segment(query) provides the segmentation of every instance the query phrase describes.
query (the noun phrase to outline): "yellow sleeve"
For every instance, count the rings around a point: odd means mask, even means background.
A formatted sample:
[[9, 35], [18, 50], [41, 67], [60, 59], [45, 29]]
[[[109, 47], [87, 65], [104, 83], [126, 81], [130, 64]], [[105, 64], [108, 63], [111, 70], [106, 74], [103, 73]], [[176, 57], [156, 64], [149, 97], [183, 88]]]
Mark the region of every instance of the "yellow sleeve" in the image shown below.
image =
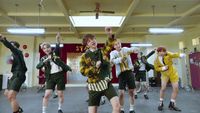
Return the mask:
[[154, 62], [154, 67], [157, 72], [161, 72], [162, 71], [162, 67], [163, 66], [159, 65], [157, 57], [156, 60]]
[[168, 52], [166, 53], [172, 58], [179, 58], [180, 57], [180, 53], [176, 53]]
[[114, 42], [116, 39], [114, 38], [108, 38], [108, 40], [106, 42], [105, 46], [101, 49], [102, 51], [103, 56], [106, 57], [104, 56], [108, 57], [110, 52], [111, 52], [112, 48], [113, 48]]
[[91, 77], [92, 76], [96, 74], [97, 73], [97, 69], [93, 66], [90, 65], [86, 62], [88, 62], [86, 58], [85, 59], [85, 54], [83, 54], [80, 60], [80, 71], [83, 76]]

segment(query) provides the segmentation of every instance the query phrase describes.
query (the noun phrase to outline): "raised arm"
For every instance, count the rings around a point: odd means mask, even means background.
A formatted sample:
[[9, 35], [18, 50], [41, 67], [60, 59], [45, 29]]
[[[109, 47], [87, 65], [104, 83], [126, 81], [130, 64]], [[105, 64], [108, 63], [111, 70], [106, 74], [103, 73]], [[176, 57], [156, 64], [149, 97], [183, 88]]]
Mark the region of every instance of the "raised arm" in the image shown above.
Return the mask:
[[149, 54], [146, 55], [146, 59], [147, 59], [153, 55], [155, 53], [156, 49], [152, 50]]
[[57, 41], [56, 46], [54, 50], [56, 56], [60, 56], [60, 47], [61, 37], [59, 31], [56, 36], [56, 43]]
[[9, 41], [7, 41], [6, 37], [3, 37], [0, 33], [0, 40], [6, 47], [10, 49], [13, 54], [18, 54], [18, 49], [12, 45]]

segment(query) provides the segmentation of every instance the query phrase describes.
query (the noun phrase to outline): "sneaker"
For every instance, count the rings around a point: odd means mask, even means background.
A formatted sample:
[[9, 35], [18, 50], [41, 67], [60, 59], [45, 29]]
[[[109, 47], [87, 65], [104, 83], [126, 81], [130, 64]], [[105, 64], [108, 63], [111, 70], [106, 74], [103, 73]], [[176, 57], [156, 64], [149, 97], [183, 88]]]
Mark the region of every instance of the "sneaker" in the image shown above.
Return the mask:
[[19, 113], [23, 113], [23, 110], [20, 106], [18, 111]]
[[168, 108], [171, 110], [177, 111], [181, 111], [181, 109], [180, 109], [177, 107], [176, 107], [174, 102], [170, 102]]
[[59, 111], [58, 109], [58, 113], [62, 113], [64, 112], [60, 109]]
[[164, 106], [163, 102], [160, 102], [162, 103], [158, 106], [158, 110], [161, 111], [162, 111]]
[[125, 113], [124, 110], [120, 110], [120, 113]]
[[53, 97], [54, 99], [58, 97], [58, 95], [54, 95]]
[[147, 94], [145, 94], [144, 97], [147, 101], [149, 98]]
[[136, 100], [138, 97], [136, 93], [135, 98]]
[[100, 101], [100, 105], [106, 104], [105, 103], [105, 99], [104, 99]]
[[128, 113], [135, 113], [135, 111], [133, 110]]

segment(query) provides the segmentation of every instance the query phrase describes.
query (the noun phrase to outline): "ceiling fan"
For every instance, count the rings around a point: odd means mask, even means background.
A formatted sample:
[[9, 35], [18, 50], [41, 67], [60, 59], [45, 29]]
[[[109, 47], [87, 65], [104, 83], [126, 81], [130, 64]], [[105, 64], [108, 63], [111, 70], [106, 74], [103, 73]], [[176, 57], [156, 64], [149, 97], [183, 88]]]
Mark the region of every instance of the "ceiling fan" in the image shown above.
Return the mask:
[[99, 13], [105, 13], [114, 14], [116, 12], [112, 11], [108, 11], [102, 10], [100, 8], [100, 3], [96, 2], [98, 3], [95, 3], [96, 7], [93, 11], [80, 11], [80, 13], [91, 13], [89, 12], [93, 13], [97, 13], [95, 15], [96, 20], [97, 19], [99, 18]]

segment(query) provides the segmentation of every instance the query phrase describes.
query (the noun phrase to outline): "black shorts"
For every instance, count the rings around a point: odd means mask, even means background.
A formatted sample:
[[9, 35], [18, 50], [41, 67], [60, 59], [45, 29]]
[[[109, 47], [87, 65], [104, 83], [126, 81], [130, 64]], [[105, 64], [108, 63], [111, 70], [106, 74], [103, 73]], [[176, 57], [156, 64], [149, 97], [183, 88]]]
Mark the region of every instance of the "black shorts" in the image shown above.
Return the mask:
[[130, 70], [126, 71], [125, 71], [119, 74], [121, 75], [118, 76], [119, 82], [119, 89], [121, 90], [125, 90], [126, 86], [127, 85], [129, 89], [135, 89], [135, 78], [133, 72]]
[[13, 91], [19, 92], [21, 86], [24, 82], [26, 79], [25, 73], [24, 72], [16, 71], [18, 72], [13, 72], [13, 76], [11, 78], [8, 82], [8, 86], [7, 89], [10, 90], [15, 90]]
[[88, 106], [99, 106], [100, 105], [100, 101], [102, 96], [105, 96], [109, 99], [107, 100], [111, 100], [113, 97], [117, 96], [117, 93], [114, 88], [112, 84], [110, 83], [108, 83], [108, 89], [101, 91], [97, 92], [99, 91], [89, 91], [89, 99]]
[[140, 82], [141, 79], [142, 82], [146, 82], [146, 71], [138, 71], [135, 76], [136, 77], [136, 81]]
[[65, 83], [64, 72], [57, 72], [59, 73], [51, 74], [50, 77], [46, 82], [46, 89], [50, 89], [54, 90], [56, 85], [57, 85], [57, 90], [65, 90]]

